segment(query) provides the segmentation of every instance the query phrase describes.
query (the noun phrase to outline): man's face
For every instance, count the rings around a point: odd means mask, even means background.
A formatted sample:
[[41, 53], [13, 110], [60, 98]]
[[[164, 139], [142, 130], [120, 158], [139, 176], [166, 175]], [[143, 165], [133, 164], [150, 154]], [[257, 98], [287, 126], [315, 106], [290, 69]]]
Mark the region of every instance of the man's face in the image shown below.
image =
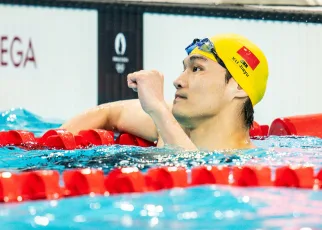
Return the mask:
[[177, 90], [173, 105], [173, 109], [172, 111], [174, 115], [179, 121], [183, 119], [201, 119], [214, 116], [219, 113], [224, 106], [228, 103], [231, 98], [227, 89], [227, 85], [225, 79], [226, 70], [216, 62], [201, 55], [192, 54], [186, 58], [183, 63], [184, 65], [184, 72], [173, 82]]

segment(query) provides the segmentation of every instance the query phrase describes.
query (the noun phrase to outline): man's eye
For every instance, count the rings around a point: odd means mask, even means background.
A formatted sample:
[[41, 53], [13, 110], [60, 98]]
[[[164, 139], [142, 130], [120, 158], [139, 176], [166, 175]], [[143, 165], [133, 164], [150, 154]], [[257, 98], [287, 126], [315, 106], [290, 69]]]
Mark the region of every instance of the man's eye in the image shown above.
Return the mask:
[[193, 67], [193, 72], [200, 71], [202, 69], [198, 67]]

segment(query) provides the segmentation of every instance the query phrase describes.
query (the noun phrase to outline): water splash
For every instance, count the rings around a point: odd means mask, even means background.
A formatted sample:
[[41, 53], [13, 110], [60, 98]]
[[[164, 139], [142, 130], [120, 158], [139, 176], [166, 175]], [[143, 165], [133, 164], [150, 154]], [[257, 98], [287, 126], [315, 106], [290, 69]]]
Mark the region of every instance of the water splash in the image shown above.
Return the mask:
[[33, 132], [36, 135], [42, 135], [45, 130], [50, 129], [58, 128], [61, 124], [63, 122], [56, 120], [52, 121], [48, 119], [44, 119], [39, 116], [36, 115], [25, 109], [21, 108], [15, 108], [1, 112], [0, 121], [0, 129], [1, 131], [12, 130], [25, 130]]

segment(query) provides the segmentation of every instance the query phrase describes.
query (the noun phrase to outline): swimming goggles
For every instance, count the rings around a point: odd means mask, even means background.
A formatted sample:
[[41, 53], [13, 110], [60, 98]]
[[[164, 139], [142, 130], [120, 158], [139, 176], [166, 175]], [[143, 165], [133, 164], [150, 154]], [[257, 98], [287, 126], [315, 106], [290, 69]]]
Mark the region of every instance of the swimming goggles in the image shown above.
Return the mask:
[[198, 47], [198, 49], [203, 51], [205, 52], [209, 52], [213, 54], [219, 65], [220, 64], [223, 68], [227, 69], [227, 68], [224, 63], [219, 57], [215, 49], [214, 44], [207, 38], [205, 38], [201, 40], [199, 39], [194, 39], [192, 43], [188, 46], [185, 49], [188, 55], [197, 47]]

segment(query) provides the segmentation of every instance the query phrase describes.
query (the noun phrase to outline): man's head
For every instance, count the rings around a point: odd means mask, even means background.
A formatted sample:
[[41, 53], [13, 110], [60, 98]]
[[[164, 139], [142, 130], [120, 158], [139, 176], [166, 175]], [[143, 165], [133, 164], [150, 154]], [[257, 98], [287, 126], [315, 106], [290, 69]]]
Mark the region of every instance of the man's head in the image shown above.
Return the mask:
[[245, 125], [248, 129], [253, 120], [253, 107], [264, 97], [268, 75], [268, 66], [266, 58], [260, 49], [254, 44], [246, 38], [235, 34], [220, 34], [209, 39], [196, 39], [186, 50], [189, 56], [184, 59], [184, 71], [174, 83], [177, 90], [177, 96], [174, 102], [173, 111], [174, 115], [180, 119], [189, 118], [204, 119], [202, 118], [215, 116], [230, 108], [235, 108], [242, 113], [245, 121]]

